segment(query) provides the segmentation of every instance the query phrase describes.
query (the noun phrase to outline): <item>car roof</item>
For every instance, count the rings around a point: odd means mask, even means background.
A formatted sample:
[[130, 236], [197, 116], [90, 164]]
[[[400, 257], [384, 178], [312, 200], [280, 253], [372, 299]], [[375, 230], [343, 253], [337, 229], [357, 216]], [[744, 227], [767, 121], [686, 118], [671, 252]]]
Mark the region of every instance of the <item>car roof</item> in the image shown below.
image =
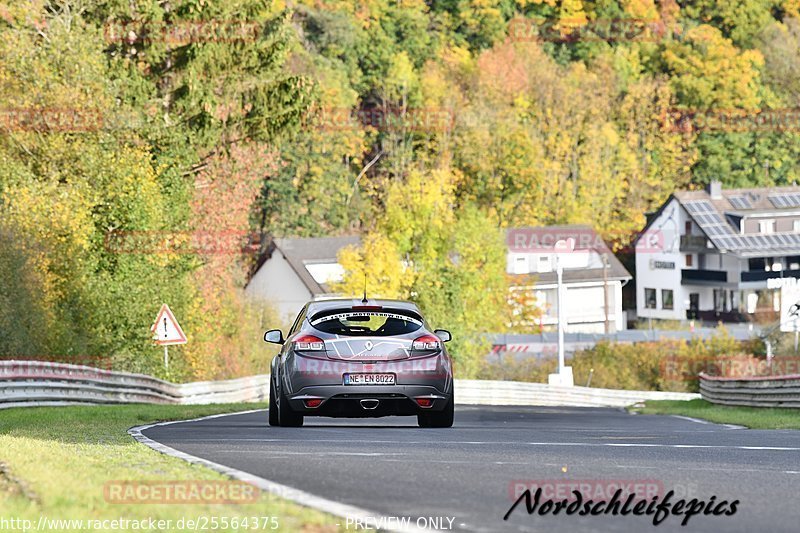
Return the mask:
[[383, 299], [367, 299], [366, 301], [356, 298], [340, 298], [334, 299], [317, 300], [308, 302], [308, 313], [310, 314], [333, 309], [338, 309], [350, 307], [369, 306], [378, 306], [413, 311], [418, 314], [421, 314], [417, 305], [412, 302], [403, 300]]

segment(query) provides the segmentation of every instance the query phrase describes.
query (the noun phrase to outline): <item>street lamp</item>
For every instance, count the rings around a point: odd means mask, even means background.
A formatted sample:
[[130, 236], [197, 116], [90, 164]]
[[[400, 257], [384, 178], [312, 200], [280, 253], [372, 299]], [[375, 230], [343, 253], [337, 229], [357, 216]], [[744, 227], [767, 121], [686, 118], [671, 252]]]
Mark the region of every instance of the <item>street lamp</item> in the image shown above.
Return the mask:
[[564, 342], [564, 332], [566, 324], [565, 309], [566, 296], [563, 281], [563, 268], [561, 255], [574, 252], [575, 242], [575, 238], [569, 238], [555, 243], [553, 256], [555, 261], [557, 278], [557, 323], [558, 343], [558, 373], [548, 375], [548, 384], [552, 385], [569, 386], [574, 386], [574, 381], [571, 367], [565, 366]]

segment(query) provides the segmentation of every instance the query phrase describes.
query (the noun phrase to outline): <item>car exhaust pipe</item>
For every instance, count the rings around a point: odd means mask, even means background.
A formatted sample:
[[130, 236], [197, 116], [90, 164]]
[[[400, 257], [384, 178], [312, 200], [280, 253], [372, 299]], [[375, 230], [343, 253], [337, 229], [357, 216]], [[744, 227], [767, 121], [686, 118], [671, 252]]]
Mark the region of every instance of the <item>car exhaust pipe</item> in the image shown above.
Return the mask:
[[376, 399], [361, 399], [360, 402], [361, 407], [366, 410], [373, 410], [377, 408], [380, 402]]

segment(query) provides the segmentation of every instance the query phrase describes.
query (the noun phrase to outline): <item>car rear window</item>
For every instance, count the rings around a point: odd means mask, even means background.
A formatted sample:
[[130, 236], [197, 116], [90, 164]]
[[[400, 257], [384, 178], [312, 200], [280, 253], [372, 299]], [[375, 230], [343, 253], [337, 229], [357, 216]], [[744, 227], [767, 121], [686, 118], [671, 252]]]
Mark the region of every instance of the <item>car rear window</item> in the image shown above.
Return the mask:
[[316, 329], [325, 333], [340, 335], [357, 336], [392, 336], [401, 335], [413, 332], [421, 328], [423, 324], [421, 320], [413, 317], [397, 313], [376, 311], [344, 311], [317, 317], [310, 320], [310, 324]]

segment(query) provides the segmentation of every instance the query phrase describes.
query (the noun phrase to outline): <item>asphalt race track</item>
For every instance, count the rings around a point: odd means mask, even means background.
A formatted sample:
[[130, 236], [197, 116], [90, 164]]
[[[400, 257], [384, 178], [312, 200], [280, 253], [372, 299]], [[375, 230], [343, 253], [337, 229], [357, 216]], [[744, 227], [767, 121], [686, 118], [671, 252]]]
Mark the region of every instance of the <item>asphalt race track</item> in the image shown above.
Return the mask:
[[[710, 531], [800, 531], [800, 431], [767, 431], [739, 429], [673, 417], [630, 415], [618, 409], [522, 407], [462, 407], [458, 407], [453, 429], [420, 429], [413, 418], [355, 419], [307, 418], [304, 428], [269, 428], [265, 411], [151, 428], [144, 435], [169, 447], [328, 499], [367, 509], [382, 517], [451, 517], [455, 530], [478, 531]], [[515, 486], [526, 484], [558, 491], [579, 482], [609, 498], [619, 483], [676, 493], [672, 499], [740, 500], [735, 516], [694, 515], [683, 528], [679, 516], [670, 516], [654, 528], [651, 516], [626, 516], [528, 515], [523, 501], [505, 522], [502, 518], [513, 504]]]

